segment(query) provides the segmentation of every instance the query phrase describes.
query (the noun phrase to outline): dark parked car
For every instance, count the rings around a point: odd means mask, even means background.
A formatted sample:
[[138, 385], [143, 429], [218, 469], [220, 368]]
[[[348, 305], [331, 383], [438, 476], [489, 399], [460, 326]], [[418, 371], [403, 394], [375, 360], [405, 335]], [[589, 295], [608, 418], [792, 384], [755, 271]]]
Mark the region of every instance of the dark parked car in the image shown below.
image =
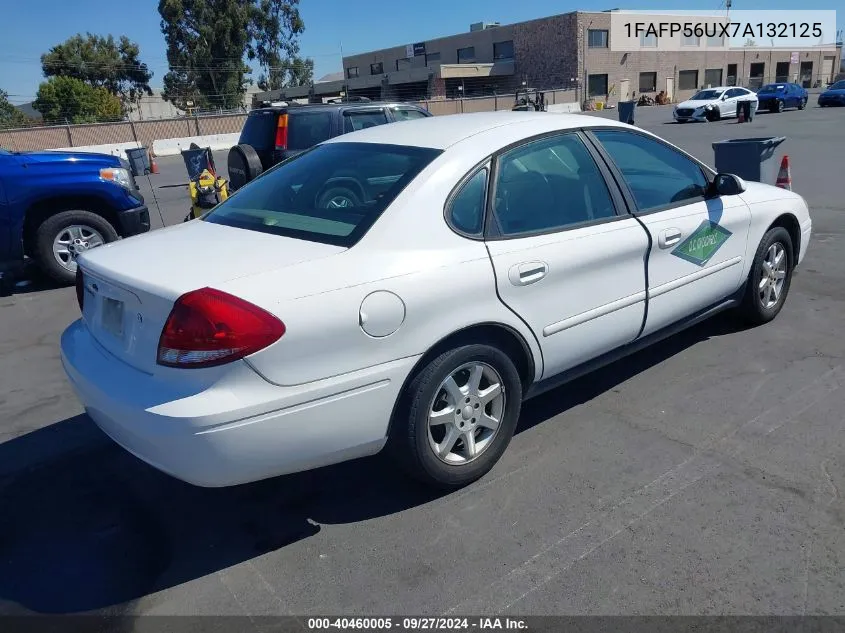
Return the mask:
[[840, 80], [829, 86], [825, 91], [820, 94], [818, 101], [818, 105], [821, 107], [838, 105], [841, 106], [845, 106], [845, 80]]
[[241, 133], [238, 144], [229, 151], [228, 162], [230, 191], [237, 189], [280, 162], [330, 138], [364, 128], [407, 120], [432, 116], [426, 109], [413, 104], [393, 102], [350, 101], [337, 103], [301, 105], [295, 104], [258, 108], [250, 112]]
[[808, 91], [798, 84], [785, 82], [768, 84], [761, 87], [757, 94], [758, 98], [758, 110], [767, 110], [770, 112], [781, 112], [787, 108], [794, 107], [800, 110], [804, 109], [808, 100]]

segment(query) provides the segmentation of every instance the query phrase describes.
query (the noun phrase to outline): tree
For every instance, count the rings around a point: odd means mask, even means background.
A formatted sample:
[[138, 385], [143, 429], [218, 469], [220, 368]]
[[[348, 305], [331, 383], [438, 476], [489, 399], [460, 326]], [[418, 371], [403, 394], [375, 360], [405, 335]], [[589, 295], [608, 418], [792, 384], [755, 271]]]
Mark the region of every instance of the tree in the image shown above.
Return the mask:
[[99, 121], [118, 120], [122, 118], [122, 105], [120, 99], [102, 86], [92, 86], [79, 78], [58, 76], [50, 78], [39, 86], [33, 107], [42, 114], [46, 122], [86, 123]]
[[128, 108], [137, 103], [143, 94], [151, 95], [152, 91], [149, 85], [152, 75], [147, 66], [139, 60], [140, 51], [137, 43], [131, 41], [125, 36], [121, 36], [117, 42], [111, 34], [105, 37], [88, 33], [85, 36], [78, 34], [53, 47], [41, 57], [42, 69], [45, 77], [69, 77], [78, 79], [94, 87], [102, 87], [112, 94], [118, 96], [121, 102]]
[[4, 129], [22, 127], [32, 122], [31, 119], [28, 117], [8, 100], [8, 93], [0, 88], [0, 129]]
[[276, 90], [282, 88], [306, 85], [313, 83], [314, 62], [311, 58], [303, 59], [296, 56], [280, 62], [278, 66], [269, 66], [265, 72], [260, 75], [257, 85], [262, 90]]
[[273, 82], [279, 80], [271, 74], [286, 64], [281, 61], [293, 57], [298, 53], [297, 37], [305, 28], [298, 9], [299, 0], [159, 0], [161, 27], [167, 43], [167, 56], [170, 69], [164, 78], [164, 97], [182, 109], [190, 100], [198, 107], [214, 107], [233, 108], [241, 105], [251, 71], [245, 60], [257, 60]]

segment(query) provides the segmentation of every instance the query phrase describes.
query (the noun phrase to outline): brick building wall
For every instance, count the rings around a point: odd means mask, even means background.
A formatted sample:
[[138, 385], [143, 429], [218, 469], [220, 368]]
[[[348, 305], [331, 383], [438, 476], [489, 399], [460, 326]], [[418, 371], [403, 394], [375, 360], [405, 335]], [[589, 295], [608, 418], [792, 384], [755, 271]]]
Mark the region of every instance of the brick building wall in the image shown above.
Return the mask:
[[516, 79], [538, 89], [545, 89], [569, 86], [572, 80], [578, 77], [578, 42], [576, 30], [577, 18], [575, 12], [513, 24], [513, 35]]

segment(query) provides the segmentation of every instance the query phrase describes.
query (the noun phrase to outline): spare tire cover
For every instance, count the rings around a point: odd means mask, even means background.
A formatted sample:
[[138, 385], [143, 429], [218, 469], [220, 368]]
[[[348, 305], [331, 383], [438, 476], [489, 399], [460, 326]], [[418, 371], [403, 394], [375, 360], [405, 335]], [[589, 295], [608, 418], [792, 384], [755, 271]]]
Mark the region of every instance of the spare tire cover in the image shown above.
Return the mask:
[[240, 144], [231, 148], [228, 155], [229, 188], [233, 190], [237, 189], [254, 179], [262, 173], [263, 169], [260, 158], [255, 150], [251, 145], [245, 144]]

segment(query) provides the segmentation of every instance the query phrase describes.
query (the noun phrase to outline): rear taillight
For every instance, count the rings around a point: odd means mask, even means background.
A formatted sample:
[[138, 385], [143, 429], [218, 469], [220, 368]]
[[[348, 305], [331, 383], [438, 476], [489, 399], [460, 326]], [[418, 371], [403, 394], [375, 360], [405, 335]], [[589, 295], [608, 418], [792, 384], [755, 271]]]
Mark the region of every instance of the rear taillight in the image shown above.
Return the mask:
[[283, 150], [287, 149], [288, 135], [288, 114], [282, 114], [278, 117], [275, 141], [275, 150]]
[[248, 356], [276, 342], [285, 332], [285, 325], [277, 317], [250, 303], [222, 291], [210, 288], [205, 288], [183, 294], [175, 303], [161, 333], [157, 355], [158, 364], [171, 367], [188, 368], [220, 365]]
[[84, 300], [84, 283], [83, 274], [80, 266], [77, 265], [75, 276], [75, 282], [76, 294], [79, 307], [81, 312], [83, 310]]

